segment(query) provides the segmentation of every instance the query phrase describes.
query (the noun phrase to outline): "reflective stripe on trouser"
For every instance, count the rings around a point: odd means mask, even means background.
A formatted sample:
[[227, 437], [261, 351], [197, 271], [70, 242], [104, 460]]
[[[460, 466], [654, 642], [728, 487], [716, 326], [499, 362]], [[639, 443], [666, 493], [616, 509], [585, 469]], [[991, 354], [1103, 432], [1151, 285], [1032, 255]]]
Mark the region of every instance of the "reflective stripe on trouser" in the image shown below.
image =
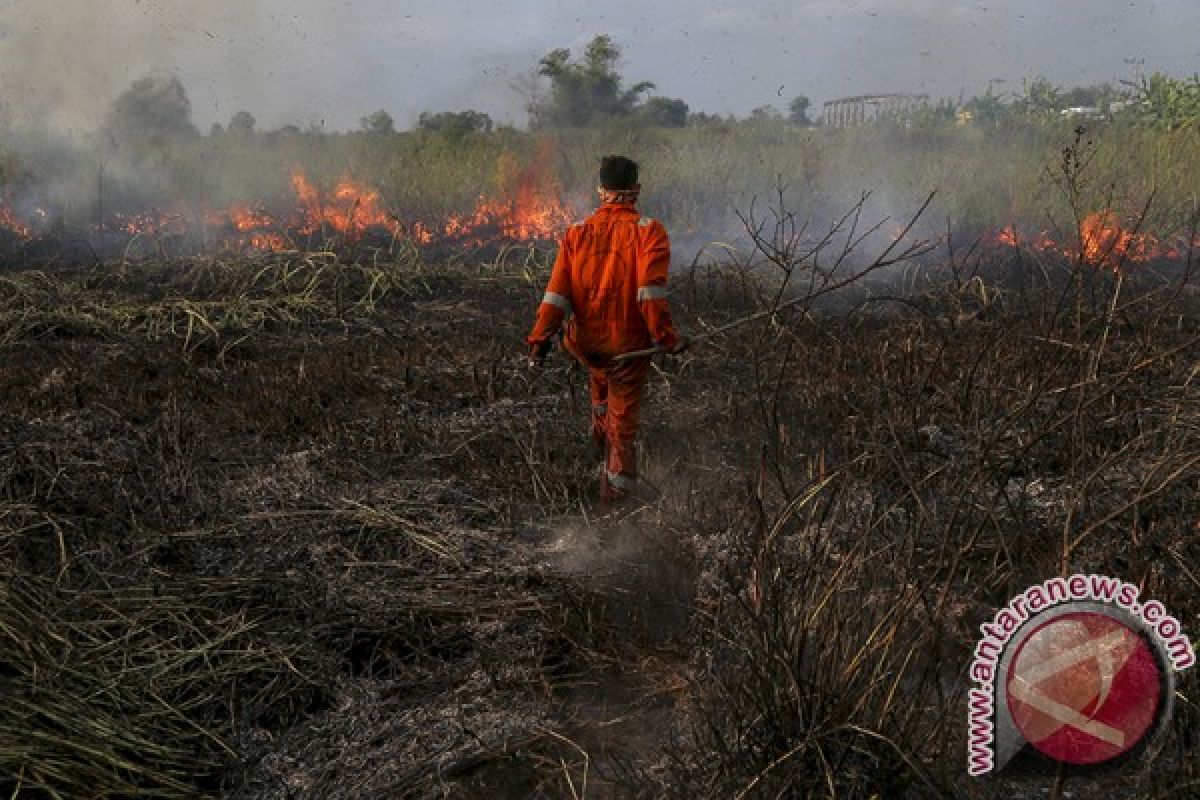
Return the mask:
[[608, 471], [606, 467], [605, 474], [607, 479], [612, 488], [622, 491], [629, 491], [636, 485], [636, 478], [634, 477]]
[[[615, 489], [626, 491], [632, 486], [636, 476], [636, 456], [635, 443], [640, 414], [640, 406], [650, 366], [649, 358], [632, 359], [614, 367], [590, 370], [590, 387], [593, 410], [593, 435], [603, 435], [606, 442], [605, 471], [610, 485]], [[599, 406], [605, 408], [605, 414], [594, 413]]]

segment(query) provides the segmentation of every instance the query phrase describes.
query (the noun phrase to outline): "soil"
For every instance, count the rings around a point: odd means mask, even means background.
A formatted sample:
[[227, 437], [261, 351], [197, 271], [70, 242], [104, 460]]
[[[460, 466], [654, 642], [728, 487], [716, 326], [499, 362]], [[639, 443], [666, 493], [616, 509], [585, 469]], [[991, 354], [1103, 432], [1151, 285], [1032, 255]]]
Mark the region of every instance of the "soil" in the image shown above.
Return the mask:
[[[804, 739], [787, 719], [823, 690], [835, 717], [848, 699], [865, 698], [843, 721], [877, 726], [906, 756], [874, 739], [848, 744], [837, 760], [838, 796], [1045, 796], [1046, 778], [972, 784], [964, 775], [963, 678], [977, 626], [1014, 592], [1057, 572], [1066, 508], [1081, 539], [1070, 565], [1138, 580], [1187, 624], [1197, 616], [1199, 401], [1194, 379], [1199, 321], [1193, 310], [1155, 322], [1123, 319], [1110, 331], [1095, 396], [1072, 394], [1061, 346], [1042, 341], [1020, 302], [981, 304], [952, 289], [888, 309], [858, 303], [879, 289], [708, 342], [656, 364], [643, 417], [640, 489], [616, 508], [598, 502], [582, 369], [557, 352], [540, 373], [526, 369], [523, 337], [543, 288], [545, 254], [439, 265], [293, 255], [116, 263], [80, 269], [9, 269], [0, 282], [0, 567], [4, 574], [0, 676], [28, 702], [0, 715], [0, 788], [20, 796], [84, 791], [171, 797], [609, 797], [826, 795], [819, 760], [779, 761]], [[889, 649], [877, 658], [907, 675], [903, 715], [881, 689], [896, 677], [841, 684], [847, 642], [917, 594], [942, 601], [907, 632], [929, 674], [909, 674]], [[756, 310], [758, 299], [727, 272], [697, 272], [675, 282], [676, 318], [692, 333]], [[1196, 719], [1191, 683], [1183, 682], [1179, 714], [1144, 796], [1196, 780], [1185, 758]], [[811, 640], [816, 662], [796, 650], [806, 634], [793, 610], [829, 611], [801, 589], [828, 586], [850, 634]], [[812, 691], [741, 694], [785, 661]], [[816, 486], [824, 511], [784, 512], [803, 487]], [[845, 726], [828, 719], [827, 757], [841, 750]], [[115, 732], [137, 726], [145, 742]]]

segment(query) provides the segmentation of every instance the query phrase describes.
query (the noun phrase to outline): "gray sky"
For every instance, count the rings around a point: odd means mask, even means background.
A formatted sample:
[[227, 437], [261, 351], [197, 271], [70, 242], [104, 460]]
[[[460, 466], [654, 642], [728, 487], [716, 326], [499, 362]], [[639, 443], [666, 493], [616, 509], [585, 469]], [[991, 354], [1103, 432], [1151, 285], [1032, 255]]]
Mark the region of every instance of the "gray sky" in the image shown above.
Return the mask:
[[0, 98], [10, 115], [37, 115], [72, 127], [91, 127], [121, 88], [151, 70], [179, 74], [190, 93], [198, 125], [226, 121], [239, 108], [253, 112], [263, 127], [324, 121], [329, 128], [356, 128], [358, 117], [380, 107], [389, 110], [401, 126], [411, 125], [421, 110], [482, 109], [500, 121], [524, 122], [523, 99], [511, 84], [532, 72], [539, 57], [557, 46], [578, 50], [597, 33], [610, 33], [623, 49], [623, 72], [628, 81], [654, 80], [661, 95], [684, 98], [694, 110], [741, 114], [768, 103], [783, 107], [798, 93], [810, 96], [818, 108], [824, 99], [867, 92], [922, 91], [937, 97], [981, 93], [991, 78], [1006, 79], [997, 90], [1020, 90], [1022, 78], [1042, 75], [1065, 86], [1132, 77], [1134, 68], [1125, 59], [1144, 59], [1144, 68], [1186, 77], [1200, 70], [1200, 4], [1195, 0], [746, 0], [739, 2], [605, 0], [601, 2], [441, 0], [0, 0]]

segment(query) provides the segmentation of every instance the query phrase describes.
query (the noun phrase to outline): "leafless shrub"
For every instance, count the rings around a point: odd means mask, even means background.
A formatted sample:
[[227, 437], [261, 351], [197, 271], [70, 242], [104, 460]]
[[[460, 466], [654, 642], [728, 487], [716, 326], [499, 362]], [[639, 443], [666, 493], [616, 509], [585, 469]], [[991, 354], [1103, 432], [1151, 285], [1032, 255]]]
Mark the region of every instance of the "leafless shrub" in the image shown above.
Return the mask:
[[[756, 423], [727, 429], [741, 456], [741, 522], [710, 522], [731, 550], [719, 592], [742, 593], [740, 602], [722, 602], [705, 628], [713, 636], [698, 668], [696, 695], [709, 700], [696, 714], [695, 745], [680, 747], [675, 776], [687, 792], [723, 796], [958, 796], [967, 790], [955, 754], [963, 750], [961, 691], [975, 628], [1012, 594], [1049, 575], [1078, 571], [1117, 574], [1144, 584], [1183, 609], [1196, 604], [1186, 588], [1195, 585], [1172, 553], [1197, 548], [1194, 510], [1187, 505], [1200, 479], [1194, 356], [1200, 350], [1187, 291], [1190, 269], [1164, 280], [1146, 274], [1127, 281], [1087, 260], [1065, 266], [1065, 282], [1050, 272], [1018, 292], [976, 266], [922, 282], [917, 291], [883, 293], [852, 283], [844, 289], [858, 300], [787, 317], [774, 312], [789, 302], [763, 292], [752, 333], [720, 340], [721, 360], [752, 378], [729, 395], [730, 418]], [[757, 234], [770, 263], [795, 264], [787, 213], [771, 217], [782, 232]], [[893, 703], [891, 680], [904, 689], [905, 704]], [[685, 361], [684, 374], [702, 375], [703, 366]], [[1177, 761], [1173, 774], [1191, 774]]]

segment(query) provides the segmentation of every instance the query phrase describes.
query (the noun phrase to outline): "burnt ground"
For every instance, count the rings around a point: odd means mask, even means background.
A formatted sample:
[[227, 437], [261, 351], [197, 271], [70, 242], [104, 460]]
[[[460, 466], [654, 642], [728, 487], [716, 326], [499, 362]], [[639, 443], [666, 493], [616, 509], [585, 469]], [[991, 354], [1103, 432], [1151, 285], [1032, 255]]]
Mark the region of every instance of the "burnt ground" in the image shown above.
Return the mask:
[[[446, 263], [304, 254], [103, 264], [86, 268], [0, 271], [0, 635], [6, 707], [0, 714], [0, 789], [13, 796], [446, 797], [1045, 797], [1055, 780], [1039, 773], [979, 782], [965, 778], [965, 670], [978, 626], [1013, 594], [1064, 569], [1115, 574], [1139, 583], [1193, 629], [1200, 605], [1198, 337], [1194, 284], [1130, 280], [1115, 299], [1110, 276], [1048, 277], [1041, 264], [1005, 263], [971, 281], [935, 265], [901, 297], [886, 282], [856, 287], [809, 311], [768, 317], [659, 363], [649, 391], [641, 453], [645, 483], [635, 501], [613, 510], [596, 504], [584, 374], [559, 354], [537, 375], [525, 369], [521, 341], [543, 287], [547, 258], [535, 252]], [[1152, 763], [1062, 783], [1063, 796], [1187, 796], [1194, 788], [1195, 682], [1184, 674], [1173, 720]], [[693, 333], [762, 308], [758, 276], [719, 264], [677, 278], [673, 298], [680, 325]]]

